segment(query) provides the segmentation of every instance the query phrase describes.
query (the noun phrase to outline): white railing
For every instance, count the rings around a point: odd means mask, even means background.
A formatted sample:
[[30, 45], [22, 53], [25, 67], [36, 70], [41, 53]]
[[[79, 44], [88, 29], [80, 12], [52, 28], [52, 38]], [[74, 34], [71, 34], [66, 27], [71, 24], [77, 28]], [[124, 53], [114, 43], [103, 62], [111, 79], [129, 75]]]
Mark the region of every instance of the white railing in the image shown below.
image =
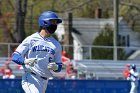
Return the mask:
[[[108, 48], [114, 49], [114, 47], [112, 46], [102, 46], [88, 45], [82, 45], [81, 47], [81, 44], [77, 50], [76, 50], [74, 45], [62, 45], [63, 50], [65, 48], [72, 48], [73, 50], [73, 59], [75, 55], [75, 59], [79, 54], [82, 56], [80, 60], [83, 59], [92, 59], [92, 56], [95, 55], [97, 55], [92, 53], [92, 49], [97, 48], [103, 48], [110, 49]], [[0, 57], [10, 57], [14, 50], [14, 48], [15, 48], [20, 44], [18, 43], [0, 43]], [[118, 46], [117, 49], [123, 49], [127, 51], [130, 50], [138, 50], [139, 51], [140, 50], [140, 46], [135, 46], [137, 47], [132, 46], [130, 47], [126, 47]], [[133, 56], [129, 57], [132, 59], [135, 58], [138, 54], [139, 53], [140, 55], [140, 52], [135, 53]], [[77, 51], [78, 49], [78, 53]], [[71, 52], [70, 50], [69, 52]]]
[[106, 79], [104, 78], [110, 79], [108, 78], [115, 79], [125, 79], [123, 75], [123, 72], [126, 66], [126, 64], [135, 64], [137, 66], [137, 70], [140, 71], [140, 63], [139, 61], [125, 60], [121, 61], [117, 60], [119, 61], [109, 60], [72, 60], [72, 62], [75, 70], [76, 68], [77, 72], [77, 78], [80, 78], [80, 74], [82, 73], [85, 74], [85, 77], [87, 80], [92, 73], [92, 77], [94, 77], [96, 79], [102, 78]]

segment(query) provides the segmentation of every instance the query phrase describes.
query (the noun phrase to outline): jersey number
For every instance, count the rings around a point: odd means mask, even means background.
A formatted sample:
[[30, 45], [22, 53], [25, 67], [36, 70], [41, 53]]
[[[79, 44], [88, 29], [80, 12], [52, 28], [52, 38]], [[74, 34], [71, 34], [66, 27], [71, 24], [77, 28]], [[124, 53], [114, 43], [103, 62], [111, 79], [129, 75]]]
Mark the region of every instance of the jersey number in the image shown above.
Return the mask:
[[49, 57], [49, 63], [53, 62], [53, 58], [51, 57]]

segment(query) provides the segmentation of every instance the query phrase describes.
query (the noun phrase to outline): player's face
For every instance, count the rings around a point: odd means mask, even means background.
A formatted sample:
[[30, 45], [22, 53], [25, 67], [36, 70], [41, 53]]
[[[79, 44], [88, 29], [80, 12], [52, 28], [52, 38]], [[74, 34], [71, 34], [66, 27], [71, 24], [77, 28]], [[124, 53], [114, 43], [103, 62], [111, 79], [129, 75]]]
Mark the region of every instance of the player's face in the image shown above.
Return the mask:
[[56, 31], [58, 22], [58, 20], [52, 19], [53, 20], [48, 20], [50, 21], [50, 25], [46, 28], [46, 33], [51, 35], [52, 34]]

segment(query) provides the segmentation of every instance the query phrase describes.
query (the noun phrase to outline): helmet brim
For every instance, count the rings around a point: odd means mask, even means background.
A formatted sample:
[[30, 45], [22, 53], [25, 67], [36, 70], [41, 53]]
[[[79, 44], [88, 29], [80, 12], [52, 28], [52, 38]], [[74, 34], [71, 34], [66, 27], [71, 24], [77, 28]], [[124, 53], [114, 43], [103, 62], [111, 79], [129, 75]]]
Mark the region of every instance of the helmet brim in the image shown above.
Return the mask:
[[57, 20], [57, 23], [62, 23], [62, 19], [56, 18], [57, 19], [53, 18], [48, 18], [43, 20]]

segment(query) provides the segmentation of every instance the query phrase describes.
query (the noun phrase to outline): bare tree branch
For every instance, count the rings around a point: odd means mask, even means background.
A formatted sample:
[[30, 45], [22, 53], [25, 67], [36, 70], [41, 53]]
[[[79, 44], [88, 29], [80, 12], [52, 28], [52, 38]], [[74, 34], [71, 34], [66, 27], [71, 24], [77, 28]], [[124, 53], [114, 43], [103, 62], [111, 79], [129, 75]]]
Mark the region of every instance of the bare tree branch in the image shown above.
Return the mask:
[[[75, 6], [76, 7], [69, 8], [61, 11], [59, 10], [55, 10], [55, 12], [60, 12], [61, 13], [73, 11], [73, 10], [78, 9], [91, 2], [92, 1], [94, 0], [85, 0], [85, 2], [81, 3], [80, 4]], [[65, 1], [65, 3], [66, 3], [66, 2]]]
[[15, 8], [11, 1], [12, 0], [8, 0], [8, 2], [12, 9], [15, 10]]

